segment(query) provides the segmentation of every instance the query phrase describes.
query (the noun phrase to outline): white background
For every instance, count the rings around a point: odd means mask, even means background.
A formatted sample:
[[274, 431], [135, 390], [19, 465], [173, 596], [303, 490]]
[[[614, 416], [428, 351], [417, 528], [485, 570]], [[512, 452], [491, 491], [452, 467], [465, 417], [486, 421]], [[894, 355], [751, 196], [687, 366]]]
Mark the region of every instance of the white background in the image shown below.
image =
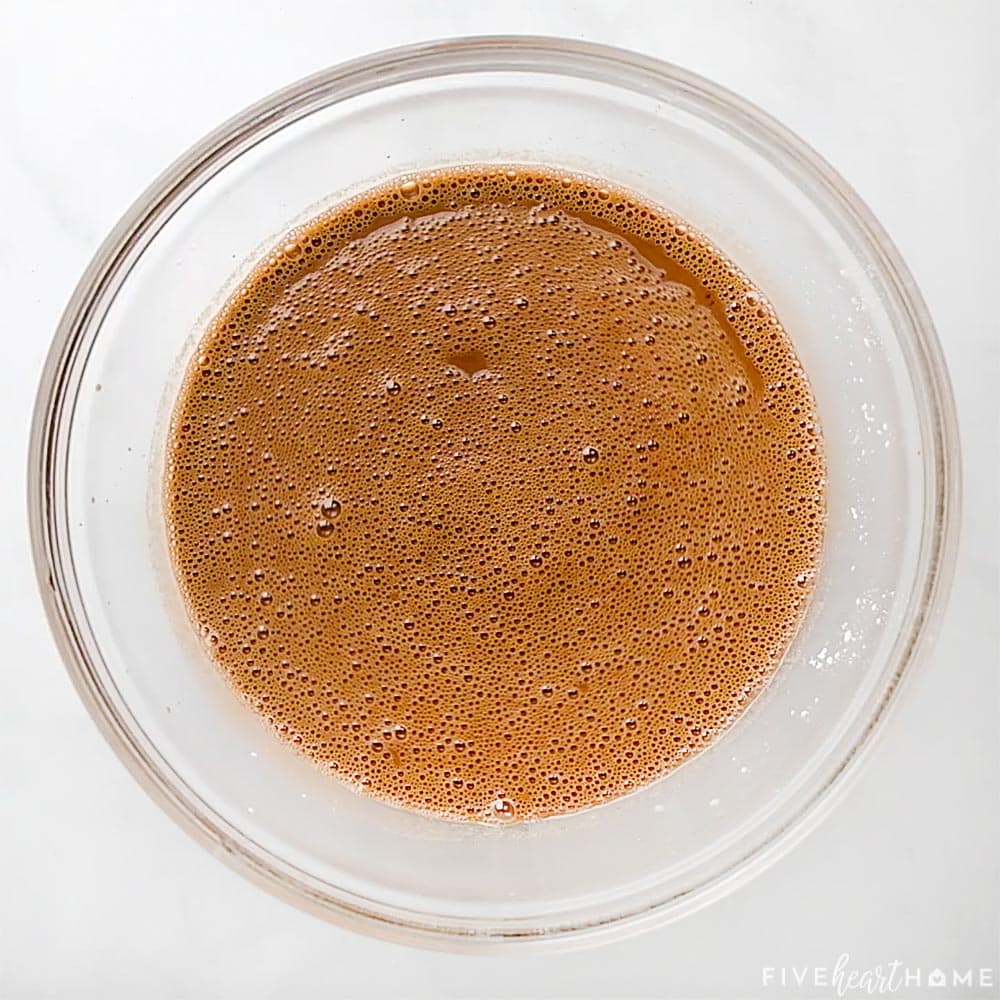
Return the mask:
[[[834, 996], [832, 989], [762, 987], [762, 966], [832, 966], [844, 951], [860, 970], [897, 959], [922, 970], [991, 967], [999, 981], [997, 596], [998, 186], [1000, 4], [973, 0], [606, 0], [600, 3], [297, 0], [293, 2], [29, 3], [0, 0], [0, 453], [6, 461], [0, 493], [0, 626], [4, 650], [0, 708], [0, 996], [97, 998], [280, 997], [745, 997]], [[819, 830], [752, 884], [679, 923], [603, 948], [546, 956], [471, 957], [421, 952], [343, 932], [274, 900], [211, 858], [158, 811], [105, 746], [72, 689], [45, 626], [29, 561], [23, 482], [26, 440], [35, 385], [56, 321], [78, 275], [119, 215], [161, 169], [205, 132], [258, 97], [327, 65], [379, 48], [446, 35], [490, 32], [555, 33], [621, 45], [677, 62], [739, 92], [781, 119], [825, 155], [871, 205], [907, 258], [936, 320], [956, 389], [965, 460], [963, 537], [953, 598], [940, 635], [861, 778]], [[952, 990], [910, 990], [905, 995], [951, 996]], [[1000, 995], [997, 987], [954, 995]]]

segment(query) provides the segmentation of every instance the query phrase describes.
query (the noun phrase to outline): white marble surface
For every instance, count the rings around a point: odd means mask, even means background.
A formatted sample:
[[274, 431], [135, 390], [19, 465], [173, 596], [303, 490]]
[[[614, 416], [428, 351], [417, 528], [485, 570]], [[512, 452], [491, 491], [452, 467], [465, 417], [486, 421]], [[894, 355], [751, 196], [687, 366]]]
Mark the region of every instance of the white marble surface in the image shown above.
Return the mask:
[[[1000, 79], [995, 65], [1000, 6], [987, 0], [813, 0], [606, 0], [602, 2], [324, 2], [17, 3], [0, 3], [0, 288], [4, 309], [0, 443], [10, 465], [0, 497], [0, 619], [5, 653], [0, 715], [0, 996], [97, 998], [278, 997], [744, 997], [835, 996], [832, 988], [762, 986], [762, 966], [832, 966], [843, 952], [860, 969], [895, 960], [924, 968], [998, 968], [998, 942], [997, 429], [998, 363], [996, 317], [981, 298], [997, 271]], [[416, 39], [484, 32], [547, 32], [616, 43], [675, 61], [739, 91], [783, 120], [821, 151], [861, 192], [901, 247], [936, 318], [956, 389], [966, 464], [963, 541], [954, 595], [940, 639], [861, 779], [818, 831], [755, 882], [684, 921], [603, 949], [547, 956], [477, 958], [419, 952], [343, 932], [275, 901], [218, 863], [162, 815], [113, 757], [74, 694], [46, 629], [30, 567], [22, 482], [27, 432], [36, 380], [56, 320], [80, 271], [117, 217], [161, 168], [217, 122], [288, 81], [351, 56]], [[997, 996], [997, 986], [983, 989], [909, 989], [898, 996]]]

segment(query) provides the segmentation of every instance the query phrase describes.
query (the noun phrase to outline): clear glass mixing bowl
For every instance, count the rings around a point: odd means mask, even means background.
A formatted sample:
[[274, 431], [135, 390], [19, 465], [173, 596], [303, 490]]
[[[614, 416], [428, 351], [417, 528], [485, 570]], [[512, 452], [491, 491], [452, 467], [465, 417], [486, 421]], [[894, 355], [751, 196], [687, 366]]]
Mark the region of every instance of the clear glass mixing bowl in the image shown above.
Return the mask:
[[[277, 93], [228, 122], [170, 167], [137, 202], [95, 256], [62, 318], [38, 394], [30, 467], [30, 514], [37, 570], [52, 626], [73, 680], [109, 742], [148, 791], [213, 852], [276, 893], [336, 921], [415, 943], [469, 948], [586, 938], [677, 916], [720, 895], [779, 855], [816, 819], [873, 743], [947, 589], [956, 531], [958, 460], [955, 417], [945, 369], [926, 308], [896, 250], [858, 198], [820, 158], [780, 125], [733, 95], [683, 70], [630, 53], [567, 41], [521, 37], [462, 39], [389, 51], [331, 69]], [[206, 656], [186, 619], [168, 562], [159, 499], [165, 418], [204, 323], [253, 263], [286, 229], [352, 192], [404, 171], [472, 161], [544, 162], [608, 178], [668, 207], [708, 233], [771, 297], [812, 380], [825, 435], [829, 464], [829, 519], [822, 569], [810, 613], [771, 685], [724, 737], [675, 773], [623, 799], [562, 818], [498, 828], [449, 822], [407, 812], [357, 795], [280, 744], [239, 701]]]

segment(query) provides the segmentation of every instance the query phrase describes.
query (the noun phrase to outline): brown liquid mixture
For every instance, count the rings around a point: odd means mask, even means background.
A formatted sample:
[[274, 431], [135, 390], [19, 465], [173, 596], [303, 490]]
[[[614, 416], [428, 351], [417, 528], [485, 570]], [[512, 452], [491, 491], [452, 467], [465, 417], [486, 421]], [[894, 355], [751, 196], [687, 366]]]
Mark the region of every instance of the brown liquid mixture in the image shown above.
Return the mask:
[[318, 764], [378, 798], [448, 817], [481, 820], [541, 818], [600, 803], [663, 775], [701, 749], [739, 714], [768, 680], [803, 614], [822, 541], [824, 462], [810, 386], [768, 303], [736, 266], [677, 218], [597, 181], [527, 168], [470, 167], [426, 175], [368, 192], [296, 230], [251, 274], [213, 321], [191, 365], [174, 413], [164, 499], [172, 553], [181, 591], [214, 659], [256, 712]]

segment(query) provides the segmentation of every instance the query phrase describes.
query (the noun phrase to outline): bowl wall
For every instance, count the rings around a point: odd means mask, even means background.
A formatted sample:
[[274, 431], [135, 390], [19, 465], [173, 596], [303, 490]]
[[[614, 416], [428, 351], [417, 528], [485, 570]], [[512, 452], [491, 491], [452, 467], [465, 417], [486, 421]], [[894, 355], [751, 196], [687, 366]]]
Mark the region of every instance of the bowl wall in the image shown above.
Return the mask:
[[[547, 40], [486, 39], [444, 43], [377, 55], [297, 84], [227, 124], [163, 175], [107, 241], [68, 307], [40, 393], [32, 465], [34, 541], [49, 610], [75, 680], [113, 745], [141, 779], [219, 851], [276, 889], [330, 916], [427, 943], [549, 939], [685, 912], [775, 855], [870, 741], [910, 660], [946, 574], [955, 475], [954, 424], [946, 378], [920, 298], [891, 245], [843, 183], [796, 139], [730, 94], [670, 66], [602, 48]], [[728, 733], [677, 772], [621, 800], [562, 818], [501, 828], [451, 823], [407, 812], [358, 795], [287, 750], [238, 699], [206, 656], [186, 617], [167, 557], [160, 502], [164, 436], [172, 401], [207, 320], [282, 232], [348, 195], [399, 173], [468, 162], [542, 163], [605, 177], [677, 213], [709, 236], [770, 297], [812, 381], [827, 448], [829, 517], [821, 573], [809, 614], [772, 683]]]

